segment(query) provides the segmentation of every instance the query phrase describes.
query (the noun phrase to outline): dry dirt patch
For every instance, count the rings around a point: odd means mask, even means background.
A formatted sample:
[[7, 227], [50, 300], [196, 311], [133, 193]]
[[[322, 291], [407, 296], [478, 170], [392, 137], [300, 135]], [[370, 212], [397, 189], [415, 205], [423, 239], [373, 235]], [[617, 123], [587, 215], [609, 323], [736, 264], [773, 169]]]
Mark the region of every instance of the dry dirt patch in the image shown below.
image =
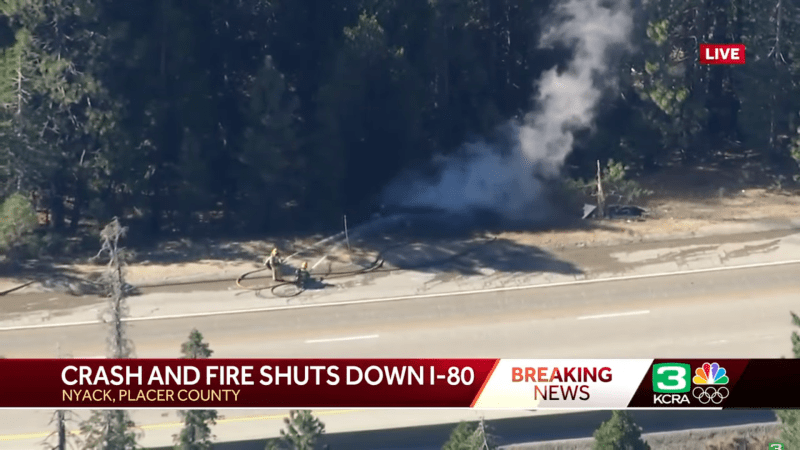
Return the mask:
[[[649, 177], [641, 184], [656, 193], [639, 203], [649, 211], [645, 220], [626, 220], [584, 221], [581, 227], [570, 229], [539, 230], [534, 232], [502, 232], [498, 237], [517, 244], [545, 249], [555, 249], [636, 242], [663, 237], [674, 238], [712, 230], [724, 233], [726, 227], [755, 221], [780, 222], [800, 219], [800, 191], [776, 190], [763, 187], [755, 188], [740, 188], [743, 177], [736, 172], [721, 173], [699, 170], [676, 170]], [[128, 269], [127, 276], [130, 283], [136, 285], [214, 278], [233, 278], [242, 273], [260, 267], [264, 257], [276, 245], [287, 255], [310, 247], [325, 236], [314, 237], [278, 240], [256, 240], [236, 242], [212, 241], [194, 242], [186, 239], [162, 244], [156, 249], [139, 253]], [[313, 266], [325, 255], [321, 270], [333, 264], [362, 264], [376, 255], [375, 248], [354, 248], [349, 252], [345, 245], [325, 245], [293, 257], [294, 265], [305, 259]], [[103, 270], [102, 266], [81, 262], [68, 265], [69, 270], [78, 276], [93, 279]], [[18, 285], [21, 280], [10, 278], [0, 278], [0, 292]]]
[[525, 232], [502, 233], [501, 237], [526, 245], [548, 248], [633, 242], [637, 242], [654, 237], [677, 237], [695, 234], [704, 230], [723, 229], [727, 226], [751, 222], [778, 222], [800, 219], [800, 193], [780, 192], [773, 192], [766, 189], [746, 189], [715, 198], [674, 197], [670, 198], [654, 197], [644, 200], [641, 205], [648, 210], [648, 216], [642, 220], [620, 220], [588, 221], [585, 229], [571, 230], [554, 230], [531, 233]]

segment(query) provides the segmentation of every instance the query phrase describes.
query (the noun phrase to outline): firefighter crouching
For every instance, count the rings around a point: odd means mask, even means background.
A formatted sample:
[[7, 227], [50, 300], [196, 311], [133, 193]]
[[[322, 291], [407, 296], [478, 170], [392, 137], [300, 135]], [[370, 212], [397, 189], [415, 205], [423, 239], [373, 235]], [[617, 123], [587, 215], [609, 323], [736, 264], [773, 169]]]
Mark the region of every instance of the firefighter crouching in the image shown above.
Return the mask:
[[271, 269], [274, 281], [283, 281], [281, 273], [282, 266], [283, 264], [281, 258], [277, 249], [273, 249], [270, 255], [265, 259], [264, 264], [267, 268]]
[[311, 280], [310, 273], [308, 270], [308, 262], [303, 262], [300, 268], [297, 269], [296, 274], [297, 278], [297, 282], [299, 286], [305, 288]]

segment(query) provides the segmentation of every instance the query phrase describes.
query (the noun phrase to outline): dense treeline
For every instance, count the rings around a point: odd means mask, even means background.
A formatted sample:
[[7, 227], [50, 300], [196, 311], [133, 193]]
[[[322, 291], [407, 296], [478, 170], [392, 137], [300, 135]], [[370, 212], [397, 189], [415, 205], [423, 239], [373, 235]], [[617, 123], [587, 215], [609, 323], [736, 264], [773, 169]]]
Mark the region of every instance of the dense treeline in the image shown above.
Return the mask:
[[[189, 233], [212, 229], [259, 232], [314, 228], [340, 221], [342, 213], [364, 212], [385, 183], [404, 168], [422, 165], [435, 154], [452, 152], [468, 138], [485, 134], [509, 119], [531, 110], [537, 76], [569, 58], [569, 49], [538, 49], [542, 21], [553, 2], [544, 0], [203, 0], [188, 2], [169, 0], [8, 0], [0, 5], [0, 196], [30, 191], [51, 214], [49, 227], [66, 233], [90, 217], [104, 223], [115, 215], [140, 223], [130, 229], [151, 237], [170, 232]], [[636, 3], [635, 49], [619, 62], [620, 92], [604, 105], [596, 130], [581, 139], [569, 163], [579, 171], [591, 171], [596, 159], [614, 157], [647, 172], [679, 157], [684, 163], [713, 158], [733, 147], [761, 149], [773, 164], [790, 166], [800, 118], [797, 51], [798, 11], [790, 0], [643, 0]], [[699, 66], [697, 42], [744, 42], [748, 47], [746, 66]]]

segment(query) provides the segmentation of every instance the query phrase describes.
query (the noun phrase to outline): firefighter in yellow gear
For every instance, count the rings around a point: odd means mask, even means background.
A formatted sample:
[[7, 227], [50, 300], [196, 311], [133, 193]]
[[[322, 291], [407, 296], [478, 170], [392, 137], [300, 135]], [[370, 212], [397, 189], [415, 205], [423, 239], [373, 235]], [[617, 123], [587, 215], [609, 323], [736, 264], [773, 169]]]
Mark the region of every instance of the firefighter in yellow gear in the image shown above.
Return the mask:
[[283, 263], [277, 248], [274, 248], [269, 256], [265, 259], [264, 264], [267, 268], [271, 269], [274, 281], [283, 281], [282, 278], [281, 271]]
[[300, 268], [298, 268], [296, 272], [297, 282], [300, 287], [305, 287], [310, 282], [311, 278], [310, 273], [308, 270], [308, 262], [303, 262]]

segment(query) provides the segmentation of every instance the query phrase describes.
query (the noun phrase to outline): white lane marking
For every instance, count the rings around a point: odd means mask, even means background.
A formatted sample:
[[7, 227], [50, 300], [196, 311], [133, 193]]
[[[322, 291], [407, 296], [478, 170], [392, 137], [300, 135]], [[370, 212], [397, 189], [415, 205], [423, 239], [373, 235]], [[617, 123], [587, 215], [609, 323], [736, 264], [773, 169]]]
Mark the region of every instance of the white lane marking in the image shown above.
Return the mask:
[[[346, 306], [418, 299], [464, 296], [484, 293], [503, 292], [591, 284], [686, 275], [778, 266], [800, 264], [800, 259], [787, 261], [754, 264], [673, 272], [615, 277], [532, 285], [511, 286], [476, 290], [448, 292], [431, 294], [422, 294], [391, 297], [311, 304], [256, 308], [235, 310], [168, 315], [148, 317], [126, 318], [123, 322], [136, 322], [158, 320], [181, 319], [240, 314], [304, 309], [325, 307]], [[101, 321], [86, 321], [55, 324], [28, 325], [7, 327], [0, 327], [0, 332], [76, 326], [101, 324]]]
[[778, 337], [775, 335], [761, 335], [754, 338], [757, 340], [768, 340], [775, 339]]
[[629, 316], [649, 314], [651, 312], [648, 310], [642, 310], [640, 311], [635, 311], [616, 313], [604, 314], [598, 315], [582, 316], [577, 318], [577, 320], [587, 320], [594, 319], [611, 318]]
[[27, 330], [38, 329], [55, 328], [62, 327], [79, 326], [94, 325], [104, 323], [101, 321], [96, 321], [91, 321], [71, 322], [59, 324], [58, 323], [52, 324], [31, 325], [27, 325], [10, 327], [0, 328], [0, 332], [3, 331], [12, 331]]
[[361, 340], [378, 338], [380, 336], [376, 334], [374, 335], [354, 336], [350, 337], [321, 339], [309, 340], [305, 341], [306, 344], [319, 343], [335, 342], [346, 341]]

